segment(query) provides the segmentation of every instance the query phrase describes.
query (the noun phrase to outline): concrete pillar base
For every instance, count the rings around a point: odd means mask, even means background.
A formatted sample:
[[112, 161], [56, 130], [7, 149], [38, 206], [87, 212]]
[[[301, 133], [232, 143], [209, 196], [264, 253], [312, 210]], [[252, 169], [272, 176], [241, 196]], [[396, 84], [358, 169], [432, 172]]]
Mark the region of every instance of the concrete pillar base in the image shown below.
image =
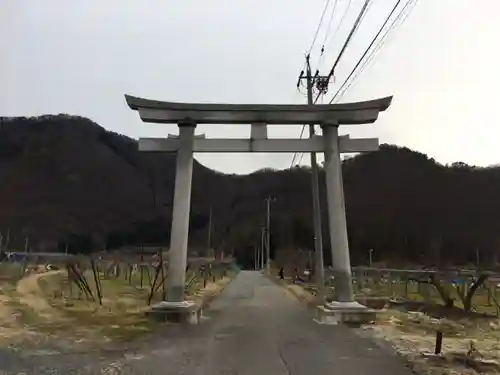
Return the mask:
[[164, 301], [152, 306], [146, 314], [150, 317], [157, 320], [177, 323], [196, 324], [200, 322], [202, 315], [202, 308], [192, 301], [172, 302]]
[[332, 301], [334, 302], [329, 302], [324, 305], [316, 307], [316, 316], [313, 320], [319, 324], [336, 325], [340, 323], [350, 325], [357, 325], [366, 324], [376, 319], [376, 311], [368, 308], [358, 302], [344, 302]]

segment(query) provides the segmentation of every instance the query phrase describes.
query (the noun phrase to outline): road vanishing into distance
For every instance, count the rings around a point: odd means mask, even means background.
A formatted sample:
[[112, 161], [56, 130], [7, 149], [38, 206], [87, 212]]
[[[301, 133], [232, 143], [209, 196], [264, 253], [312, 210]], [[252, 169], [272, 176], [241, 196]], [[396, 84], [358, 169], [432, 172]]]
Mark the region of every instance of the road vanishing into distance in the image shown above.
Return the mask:
[[369, 375], [408, 375], [413, 374], [396, 354], [384, 349], [373, 341], [357, 334], [355, 330], [342, 326], [319, 325], [312, 320], [311, 312], [284, 289], [271, 281], [257, 271], [241, 271], [204, 314], [206, 318], [198, 325], [167, 325], [159, 332], [138, 345], [110, 352], [67, 354], [40, 348], [30, 351], [14, 351], [2, 349], [0, 353], [0, 374], [33, 374], [42, 375], [47, 374], [170, 375]]

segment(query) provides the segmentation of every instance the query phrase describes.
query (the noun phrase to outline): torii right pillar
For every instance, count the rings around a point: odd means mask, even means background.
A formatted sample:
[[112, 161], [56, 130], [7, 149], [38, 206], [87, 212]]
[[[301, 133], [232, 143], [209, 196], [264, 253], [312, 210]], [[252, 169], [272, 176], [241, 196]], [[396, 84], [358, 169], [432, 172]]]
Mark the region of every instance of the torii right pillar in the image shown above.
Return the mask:
[[323, 132], [325, 161], [324, 165], [327, 197], [327, 205], [329, 220], [329, 231], [335, 292], [335, 300], [327, 303], [323, 306], [318, 306], [316, 319], [319, 323], [326, 324], [350, 323], [355, 324], [365, 323], [374, 319], [375, 311], [366, 307], [355, 301], [353, 292], [351, 268], [347, 230], [346, 213], [343, 188], [342, 166], [339, 143], [338, 124], [326, 123], [322, 125]]
[[354, 301], [351, 272], [349, 248], [347, 231], [346, 214], [343, 189], [342, 172], [342, 167], [340, 155], [338, 129], [337, 124], [323, 126], [323, 134], [325, 145], [325, 162], [324, 164], [327, 195], [327, 205], [329, 220], [329, 232], [331, 247], [332, 262], [334, 273], [334, 277], [336, 297], [339, 302], [350, 302]]

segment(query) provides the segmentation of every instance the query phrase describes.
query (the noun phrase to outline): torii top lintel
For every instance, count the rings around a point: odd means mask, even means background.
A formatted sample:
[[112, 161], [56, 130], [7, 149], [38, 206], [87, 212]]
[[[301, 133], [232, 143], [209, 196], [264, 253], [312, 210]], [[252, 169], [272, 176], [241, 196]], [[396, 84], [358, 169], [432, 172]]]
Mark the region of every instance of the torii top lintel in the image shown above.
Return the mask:
[[346, 125], [372, 123], [377, 120], [379, 112], [384, 111], [390, 106], [393, 96], [367, 101], [350, 103], [319, 105], [289, 105], [249, 104], [211, 104], [167, 102], [152, 100], [125, 95], [126, 102], [131, 109], [138, 111], [141, 118], [144, 122], [161, 123], [183, 123], [208, 124], [253, 124], [257, 123], [276, 124], [342, 124]]

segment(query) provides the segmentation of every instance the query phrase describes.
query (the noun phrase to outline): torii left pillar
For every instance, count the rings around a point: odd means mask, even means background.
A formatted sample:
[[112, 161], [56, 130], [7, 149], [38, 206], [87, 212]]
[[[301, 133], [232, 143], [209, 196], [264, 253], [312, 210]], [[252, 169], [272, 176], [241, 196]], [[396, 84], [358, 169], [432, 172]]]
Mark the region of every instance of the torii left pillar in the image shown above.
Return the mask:
[[193, 163], [194, 159], [193, 155], [194, 135], [196, 123], [178, 123], [179, 131], [179, 147], [176, 153], [176, 165], [171, 234], [168, 262], [167, 294], [166, 300], [152, 307], [151, 313], [156, 315], [163, 319], [177, 321], [186, 321], [195, 325], [199, 320], [201, 313], [194, 302], [185, 300], [185, 274], [187, 261], [190, 209]]
[[176, 169], [171, 230], [168, 270], [167, 297], [167, 302], [184, 302], [185, 277], [185, 273], [187, 262], [188, 239], [191, 195], [193, 162], [193, 155], [194, 133], [196, 126], [194, 123], [179, 123], [179, 146], [176, 157]]

